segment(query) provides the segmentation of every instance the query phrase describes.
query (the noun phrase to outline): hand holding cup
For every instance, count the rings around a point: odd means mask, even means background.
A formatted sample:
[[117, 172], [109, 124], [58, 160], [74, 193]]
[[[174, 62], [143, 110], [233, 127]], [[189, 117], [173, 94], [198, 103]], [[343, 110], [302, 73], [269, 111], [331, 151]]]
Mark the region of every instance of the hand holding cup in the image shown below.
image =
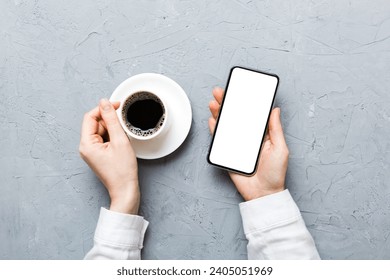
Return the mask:
[[140, 201], [140, 193], [138, 183], [138, 171], [137, 162], [134, 151], [127, 136], [123, 130], [120, 124], [115, 110], [120, 106], [119, 102], [111, 103], [106, 99], [102, 99], [99, 105], [89, 112], [85, 114], [82, 126], [81, 137], [79, 149], [80, 154], [83, 159], [95, 173], [105, 186], [111, 199], [110, 210], [130, 214], [137, 214]]

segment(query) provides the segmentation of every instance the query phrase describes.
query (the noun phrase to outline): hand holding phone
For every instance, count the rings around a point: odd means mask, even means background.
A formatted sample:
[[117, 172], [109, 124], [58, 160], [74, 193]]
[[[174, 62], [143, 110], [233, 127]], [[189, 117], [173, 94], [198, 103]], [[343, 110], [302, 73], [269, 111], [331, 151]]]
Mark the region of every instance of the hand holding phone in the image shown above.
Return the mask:
[[[231, 172], [230, 171], [230, 176], [243, 198], [247, 201], [284, 190], [285, 177], [288, 163], [288, 149], [286, 145], [280, 120], [280, 109], [276, 108], [271, 112], [269, 120], [269, 128], [264, 138], [260, 157], [257, 163], [258, 167], [254, 175], [250, 177]], [[213, 92], [215, 100], [211, 101], [209, 105], [212, 116], [209, 120], [209, 127], [212, 134], [214, 133], [216, 122], [221, 106], [224, 94], [222, 89], [216, 88]], [[250, 102], [248, 99], [246, 102]]]
[[268, 120], [275, 96], [279, 80], [277, 76], [258, 71], [235, 66], [231, 69], [226, 88], [226, 92], [222, 101], [221, 106], [209, 152], [208, 162], [213, 165], [230, 171], [252, 176], [256, 170], [258, 158], [266, 131]]

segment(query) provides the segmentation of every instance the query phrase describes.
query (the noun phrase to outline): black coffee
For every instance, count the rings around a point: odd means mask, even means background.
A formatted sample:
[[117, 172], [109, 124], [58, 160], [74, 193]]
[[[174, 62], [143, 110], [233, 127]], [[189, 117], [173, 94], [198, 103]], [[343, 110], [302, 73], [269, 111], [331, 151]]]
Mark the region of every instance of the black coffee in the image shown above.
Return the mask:
[[132, 94], [124, 103], [122, 114], [123, 119], [125, 122], [127, 127], [133, 134], [144, 137], [152, 135], [158, 131], [164, 123], [165, 117], [165, 110], [164, 106], [162, 102], [157, 96], [152, 93], [143, 91]]
[[144, 130], [148, 130], [156, 127], [160, 121], [163, 114], [163, 109], [160, 103], [152, 99], [146, 99], [144, 100], [139, 100], [130, 105], [128, 109], [126, 117], [128, 122], [135, 127]]

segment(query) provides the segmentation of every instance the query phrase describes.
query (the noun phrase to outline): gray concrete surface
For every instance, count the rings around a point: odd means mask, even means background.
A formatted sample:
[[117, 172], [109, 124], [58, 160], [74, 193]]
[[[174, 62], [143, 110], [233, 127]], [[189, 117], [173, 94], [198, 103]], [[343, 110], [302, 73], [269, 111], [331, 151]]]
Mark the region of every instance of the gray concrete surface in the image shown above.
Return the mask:
[[207, 165], [206, 156], [210, 139], [207, 124], [209, 115], [207, 107], [213, 85], [224, 85], [231, 65], [242, 65], [276, 73], [281, 77], [281, 83], [276, 102], [282, 109], [282, 119], [290, 152], [287, 185], [296, 201], [324, 259], [390, 259], [390, 124], [390, 2], [386, 0], [358, 1], [334, 0], [248, 1], [127, 1], [91, 0], [44, 1], [2, 0], [0, 4], [0, 124], [0, 259], [80, 259], [90, 249], [100, 206], [108, 206], [107, 192], [78, 156], [79, 132], [83, 113], [95, 106], [100, 98], [109, 96], [117, 85], [129, 76], [144, 72], [162, 73], [176, 80], [186, 91], [192, 103], [193, 113], [192, 129], [186, 142], [177, 152], [163, 159], [152, 161], [139, 161], [142, 196], [141, 212], [150, 222], [143, 252], [144, 259], [246, 259], [246, 242], [237, 205], [241, 199], [226, 174]]

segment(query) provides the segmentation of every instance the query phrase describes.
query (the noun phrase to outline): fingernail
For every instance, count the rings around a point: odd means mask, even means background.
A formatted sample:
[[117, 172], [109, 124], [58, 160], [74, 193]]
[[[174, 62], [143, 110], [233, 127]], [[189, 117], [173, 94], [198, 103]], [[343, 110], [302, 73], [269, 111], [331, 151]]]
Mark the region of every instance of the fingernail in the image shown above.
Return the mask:
[[106, 111], [110, 110], [111, 108], [111, 103], [107, 100], [109, 99], [104, 98], [102, 99], [101, 99], [100, 103], [103, 110]]

